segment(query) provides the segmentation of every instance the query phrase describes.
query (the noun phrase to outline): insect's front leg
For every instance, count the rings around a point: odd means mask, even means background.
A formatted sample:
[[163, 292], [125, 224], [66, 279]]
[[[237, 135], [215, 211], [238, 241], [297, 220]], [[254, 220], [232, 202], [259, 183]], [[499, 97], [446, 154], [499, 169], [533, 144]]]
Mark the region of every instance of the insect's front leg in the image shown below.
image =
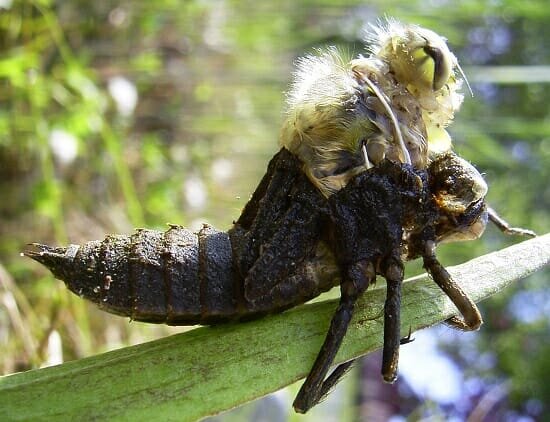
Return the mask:
[[328, 333], [310, 372], [300, 390], [293, 404], [294, 409], [300, 413], [305, 413], [325, 397], [331, 389], [350, 369], [353, 361], [349, 361], [340, 365], [325, 379], [343, 340], [353, 313], [354, 305], [358, 298], [375, 278], [375, 269], [371, 262], [361, 261], [349, 267], [345, 278], [341, 285], [341, 297], [339, 305], [332, 319]]
[[457, 308], [461, 314], [462, 318], [454, 316], [445, 322], [454, 328], [461, 330], [468, 331], [477, 330], [481, 325], [483, 321], [478, 308], [473, 301], [452, 278], [445, 268], [440, 264], [435, 255], [435, 242], [429, 240], [424, 243], [423, 261], [424, 266], [430, 274], [435, 282], [446, 294]]
[[492, 207], [487, 207], [487, 211], [489, 219], [495, 226], [505, 234], [514, 235], [519, 235], [531, 237], [536, 237], [536, 233], [530, 230], [516, 227], [511, 227], [508, 222], [498, 215], [496, 211]]

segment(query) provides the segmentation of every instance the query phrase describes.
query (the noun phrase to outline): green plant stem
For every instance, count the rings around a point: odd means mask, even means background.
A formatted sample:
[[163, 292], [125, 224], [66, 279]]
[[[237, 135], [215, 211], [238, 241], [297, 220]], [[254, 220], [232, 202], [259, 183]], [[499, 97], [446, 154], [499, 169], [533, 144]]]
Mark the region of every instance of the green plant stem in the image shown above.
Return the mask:
[[104, 141], [105, 146], [112, 158], [116, 174], [121, 187], [130, 220], [134, 227], [144, 227], [144, 218], [142, 208], [139, 200], [137, 196], [131, 174], [128, 166], [124, 158], [122, 145], [113, 132], [112, 128], [107, 121], [104, 121], [102, 126], [101, 135]]
[[[144, 226], [144, 219], [141, 205], [136, 194], [130, 171], [125, 161], [123, 154], [123, 149], [109, 122], [104, 119], [102, 126], [101, 135], [107, 150], [112, 157], [115, 169], [127, 207], [129, 217], [132, 225], [140, 227]], [[61, 27], [55, 16], [47, 7], [43, 7], [39, 1], [33, 1], [32, 3], [42, 15], [62, 59], [68, 67], [78, 62], [70, 48], [64, 35]], [[58, 226], [59, 215], [53, 220], [56, 227], [56, 234], [66, 236]]]
[[[193, 421], [226, 410], [281, 388], [303, 377], [307, 374], [325, 336], [327, 328], [337, 302], [333, 300], [299, 307], [281, 314], [250, 322], [198, 328], [185, 333], [52, 367], [0, 378], [0, 411], [3, 420], [77, 420], [83, 418], [90, 420], [161, 420]], [[550, 260], [550, 233], [448, 269], [454, 278], [475, 301], [480, 301], [548, 264]], [[406, 281], [403, 287], [402, 316], [402, 331], [417, 330], [445, 320], [457, 312], [455, 307], [426, 275]], [[335, 363], [351, 359], [375, 350], [382, 345], [382, 311], [385, 289], [376, 289], [366, 293], [359, 302], [351, 325]]]

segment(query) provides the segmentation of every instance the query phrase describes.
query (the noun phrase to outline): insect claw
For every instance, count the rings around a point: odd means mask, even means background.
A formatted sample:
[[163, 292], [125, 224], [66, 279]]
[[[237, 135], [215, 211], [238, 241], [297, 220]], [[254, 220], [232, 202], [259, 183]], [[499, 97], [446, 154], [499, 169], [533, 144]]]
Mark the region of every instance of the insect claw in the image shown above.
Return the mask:
[[412, 328], [413, 327], [409, 326], [409, 331], [407, 336], [402, 338], [400, 341], [400, 345], [404, 345], [412, 342], [416, 339], [414, 338], [412, 338]]
[[508, 222], [498, 215], [496, 211], [491, 207], [487, 207], [487, 209], [489, 220], [495, 224], [499, 230], [508, 235], [517, 235], [529, 237], [537, 237], [536, 233], [530, 230], [516, 227], [511, 227]]
[[510, 235], [517, 235], [529, 237], [537, 237], [537, 235], [534, 231], [526, 229], [520, 228], [512, 227], [507, 230], [503, 233]]

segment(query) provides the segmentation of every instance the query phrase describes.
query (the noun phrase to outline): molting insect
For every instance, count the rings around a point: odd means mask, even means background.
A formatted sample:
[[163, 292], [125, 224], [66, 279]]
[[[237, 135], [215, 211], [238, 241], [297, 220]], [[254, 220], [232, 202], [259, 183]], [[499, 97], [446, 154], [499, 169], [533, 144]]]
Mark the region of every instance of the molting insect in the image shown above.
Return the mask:
[[462, 71], [443, 39], [432, 31], [391, 20], [373, 29], [367, 38], [368, 56], [346, 61], [334, 48], [300, 59], [288, 100], [288, 114], [281, 132], [281, 150], [273, 157], [264, 176], [238, 220], [227, 233], [205, 226], [196, 234], [176, 225], [163, 232], [141, 229], [128, 236], [118, 235], [80, 245], [56, 248], [38, 244], [25, 254], [46, 266], [75, 293], [98, 304], [101, 309], [136, 320], [177, 325], [207, 324], [249, 319], [284, 310], [307, 301], [339, 284], [342, 296], [322, 348], [295, 401], [294, 408], [303, 413], [319, 402], [350, 368], [352, 361], [340, 365], [326, 377], [348, 327], [356, 300], [380, 274], [388, 281], [384, 315], [383, 379], [391, 383], [396, 379], [400, 341], [400, 300], [404, 261], [421, 257], [428, 272], [461, 312], [447, 323], [462, 330], [476, 330], [483, 322], [476, 306], [453, 280], [434, 255], [437, 243], [479, 238], [489, 219], [506, 233], [534, 235], [531, 231], [511, 228], [484, 203], [488, 186], [475, 168], [451, 151], [451, 140], [445, 129], [462, 103]]

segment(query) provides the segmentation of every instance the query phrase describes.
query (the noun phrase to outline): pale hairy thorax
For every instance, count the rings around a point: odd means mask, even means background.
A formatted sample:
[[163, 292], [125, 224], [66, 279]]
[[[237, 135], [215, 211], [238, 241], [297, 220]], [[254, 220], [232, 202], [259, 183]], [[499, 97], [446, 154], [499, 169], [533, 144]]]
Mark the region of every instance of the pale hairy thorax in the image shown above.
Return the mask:
[[310, 179], [327, 197], [347, 184], [352, 177], [386, 158], [398, 162], [410, 163], [417, 168], [425, 168], [436, 154], [451, 150], [451, 140], [445, 128], [450, 124], [463, 99], [460, 89], [462, 85], [461, 71], [456, 58], [449, 50], [444, 39], [432, 31], [413, 25], [406, 25], [394, 20], [388, 20], [373, 27], [365, 37], [367, 55], [352, 59], [333, 47], [298, 59], [291, 88], [287, 94], [287, 116], [281, 131], [280, 142], [304, 162], [304, 170]]

